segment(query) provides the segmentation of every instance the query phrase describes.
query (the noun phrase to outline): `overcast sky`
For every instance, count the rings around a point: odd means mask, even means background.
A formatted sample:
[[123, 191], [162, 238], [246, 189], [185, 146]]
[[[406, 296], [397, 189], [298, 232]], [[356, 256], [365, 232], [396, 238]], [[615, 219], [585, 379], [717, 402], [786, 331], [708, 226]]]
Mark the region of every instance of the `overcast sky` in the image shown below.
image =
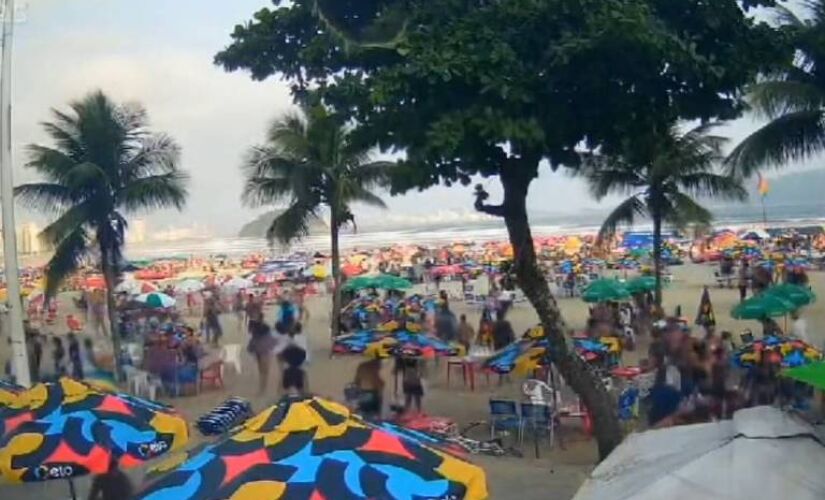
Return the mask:
[[[92, 90], [101, 89], [117, 100], [138, 101], [147, 107], [153, 129], [171, 134], [182, 147], [182, 167], [191, 174], [190, 196], [185, 214], [154, 214], [147, 217], [152, 228], [198, 222], [219, 234], [235, 234], [241, 225], [259, 213], [242, 208], [238, 200], [242, 183], [237, 166], [246, 148], [261, 141], [266, 124], [293, 104], [285, 86], [277, 81], [253, 82], [245, 72], [227, 73], [212, 64], [213, 56], [230, 42], [229, 35], [235, 24], [249, 20], [253, 12], [271, 3], [260, 0], [19, 0], [21, 20], [15, 27], [13, 138], [16, 184], [34, 179], [23, 169], [25, 144], [48, 143], [39, 123], [49, 118], [49, 108], [58, 108]], [[599, 207], [580, 182], [545, 170], [531, 190], [530, 208], [549, 213], [570, 213]], [[470, 188], [440, 188], [387, 200], [393, 216], [406, 217], [454, 211], [469, 212], [473, 200]], [[725, 130], [731, 137], [741, 137], [755, 125], [744, 120]], [[358, 212], [364, 222], [377, 217], [376, 212], [367, 210]], [[489, 190], [496, 195], [496, 181], [488, 181]], [[31, 214], [21, 213], [18, 219], [31, 219]]]

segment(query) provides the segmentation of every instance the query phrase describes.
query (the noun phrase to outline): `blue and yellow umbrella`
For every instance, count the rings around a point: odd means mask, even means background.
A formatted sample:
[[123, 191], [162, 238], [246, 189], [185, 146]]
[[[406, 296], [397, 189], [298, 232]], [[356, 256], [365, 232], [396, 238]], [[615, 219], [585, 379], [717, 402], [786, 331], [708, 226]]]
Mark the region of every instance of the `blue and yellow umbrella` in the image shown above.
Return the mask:
[[245, 500], [300, 498], [319, 500], [346, 499], [484, 499], [488, 496], [484, 472], [476, 466], [410, 438], [373, 425], [350, 413], [343, 405], [317, 398], [286, 399], [251, 419], [226, 440], [207, 447], [167, 475], [157, 480], [136, 497], [145, 500], [201, 500], [222, 499]]

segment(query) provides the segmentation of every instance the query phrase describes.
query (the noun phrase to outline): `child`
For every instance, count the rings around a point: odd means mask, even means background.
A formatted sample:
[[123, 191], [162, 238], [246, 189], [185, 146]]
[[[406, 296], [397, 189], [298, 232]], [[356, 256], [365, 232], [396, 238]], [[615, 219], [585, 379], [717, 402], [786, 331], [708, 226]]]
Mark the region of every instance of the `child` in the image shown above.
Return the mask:
[[66, 353], [61, 339], [56, 336], [53, 340], [53, 359], [55, 376], [58, 378], [66, 375], [65, 358]]
[[422, 366], [418, 359], [408, 359], [402, 358], [400, 361], [400, 367], [402, 374], [402, 382], [403, 392], [405, 396], [405, 411], [410, 412], [414, 403], [417, 413], [421, 413], [422, 401], [424, 393], [422, 379]]
[[68, 338], [69, 348], [68, 346], [69, 359], [71, 366], [72, 377], [78, 380], [84, 380], [84, 372], [82, 364], [80, 349], [80, 345], [74, 333], [69, 333]]

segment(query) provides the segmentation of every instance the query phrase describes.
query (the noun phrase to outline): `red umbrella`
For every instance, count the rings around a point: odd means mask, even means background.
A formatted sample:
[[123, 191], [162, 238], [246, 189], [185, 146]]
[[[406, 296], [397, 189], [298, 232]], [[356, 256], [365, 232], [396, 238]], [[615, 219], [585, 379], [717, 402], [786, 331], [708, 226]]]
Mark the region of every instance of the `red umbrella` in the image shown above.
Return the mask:
[[363, 273], [363, 269], [359, 266], [355, 264], [349, 263], [342, 266], [342, 271], [345, 276], [349, 277], [353, 276], [357, 276]]
[[105, 289], [105, 281], [102, 276], [98, 275], [92, 275], [85, 278], [84, 287], [88, 289]]

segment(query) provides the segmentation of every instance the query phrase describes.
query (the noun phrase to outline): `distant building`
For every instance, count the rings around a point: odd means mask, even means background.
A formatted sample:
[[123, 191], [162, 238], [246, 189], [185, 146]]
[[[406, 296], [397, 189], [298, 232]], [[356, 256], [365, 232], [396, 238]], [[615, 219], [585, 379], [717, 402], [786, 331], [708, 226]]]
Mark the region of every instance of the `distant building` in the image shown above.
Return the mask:
[[39, 237], [40, 231], [39, 227], [34, 223], [26, 223], [17, 229], [17, 242], [18, 252], [22, 254], [36, 254], [42, 252], [44, 249]]
[[127, 243], [134, 244], [141, 244], [146, 242], [147, 226], [145, 221], [141, 219], [137, 219], [130, 222], [127, 233], [126, 238]]

